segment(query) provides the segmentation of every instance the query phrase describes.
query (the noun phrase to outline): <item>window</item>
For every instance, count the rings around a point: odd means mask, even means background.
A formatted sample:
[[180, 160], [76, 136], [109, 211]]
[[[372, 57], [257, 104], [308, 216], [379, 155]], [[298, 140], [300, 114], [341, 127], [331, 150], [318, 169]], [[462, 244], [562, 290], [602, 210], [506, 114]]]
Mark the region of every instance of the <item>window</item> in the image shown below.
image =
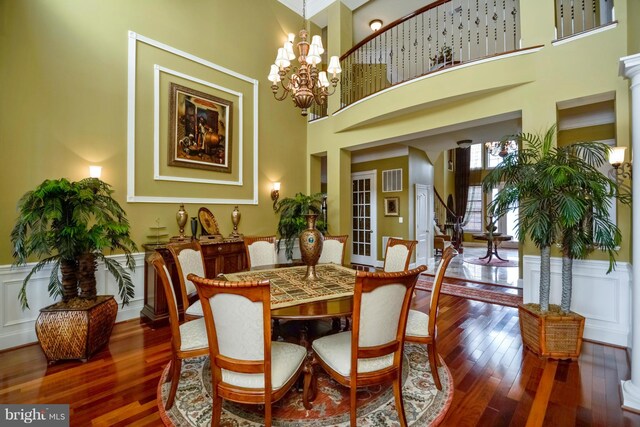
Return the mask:
[[474, 144], [470, 146], [470, 169], [482, 169], [482, 162], [483, 150], [484, 144]]
[[482, 206], [482, 187], [478, 185], [474, 186], [469, 186], [468, 195], [467, 207], [464, 227], [466, 231], [483, 231], [483, 223], [482, 219], [483, 215]]
[[489, 149], [486, 150], [487, 154], [487, 168], [494, 168], [500, 164], [502, 162], [503, 158], [497, 155], [493, 155]]

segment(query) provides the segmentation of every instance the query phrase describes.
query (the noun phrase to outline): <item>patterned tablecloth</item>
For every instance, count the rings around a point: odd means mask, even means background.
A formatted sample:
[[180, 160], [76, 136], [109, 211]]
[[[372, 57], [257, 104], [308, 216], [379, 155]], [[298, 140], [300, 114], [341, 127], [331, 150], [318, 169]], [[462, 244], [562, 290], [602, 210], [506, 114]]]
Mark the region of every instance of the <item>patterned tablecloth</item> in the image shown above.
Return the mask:
[[353, 295], [356, 270], [333, 264], [322, 264], [315, 267], [319, 280], [307, 281], [303, 279], [306, 272], [306, 266], [280, 268], [274, 269], [243, 272], [231, 274], [225, 274], [226, 279], [230, 281], [240, 281], [271, 280], [271, 308], [273, 309], [291, 306], [314, 301], [324, 300]]

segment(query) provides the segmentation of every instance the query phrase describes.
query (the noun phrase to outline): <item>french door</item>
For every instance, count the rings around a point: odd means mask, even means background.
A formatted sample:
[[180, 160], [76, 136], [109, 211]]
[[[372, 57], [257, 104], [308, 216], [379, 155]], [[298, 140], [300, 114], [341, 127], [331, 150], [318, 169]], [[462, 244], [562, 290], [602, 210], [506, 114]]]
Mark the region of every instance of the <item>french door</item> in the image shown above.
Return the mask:
[[356, 264], [375, 265], [377, 260], [377, 253], [376, 212], [377, 205], [376, 196], [376, 171], [360, 172], [352, 173], [352, 242], [351, 246], [352, 250], [351, 261]]

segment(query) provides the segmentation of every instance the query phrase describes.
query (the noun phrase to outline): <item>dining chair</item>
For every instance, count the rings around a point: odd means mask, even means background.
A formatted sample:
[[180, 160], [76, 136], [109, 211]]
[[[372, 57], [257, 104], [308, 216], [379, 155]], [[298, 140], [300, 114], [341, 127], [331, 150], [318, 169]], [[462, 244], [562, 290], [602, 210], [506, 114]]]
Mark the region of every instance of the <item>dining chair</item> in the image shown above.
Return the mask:
[[452, 245], [451, 236], [450, 236], [442, 231], [438, 223], [434, 221], [434, 250], [436, 254], [442, 254], [445, 248]]
[[[271, 404], [283, 397], [296, 381], [303, 369], [307, 353], [305, 347], [287, 342], [271, 341], [270, 281], [232, 282], [207, 279], [190, 274], [189, 278], [195, 283], [199, 297], [202, 302], [210, 353], [211, 376], [213, 396], [212, 426], [219, 426], [223, 399], [246, 404], [263, 404], [265, 408], [265, 427], [271, 426]], [[310, 407], [304, 394], [305, 406]]]
[[162, 284], [167, 301], [170, 327], [171, 331], [171, 345], [172, 355], [170, 369], [169, 373], [167, 377], [167, 381], [171, 381], [170, 391], [164, 409], [169, 410], [173, 405], [181, 375], [182, 359], [207, 355], [209, 351], [204, 318], [199, 318], [180, 324], [177, 300], [170, 275], [162, 256], [155, 251], [147, 258], [147, 262], [153, 266], [157, 276]]
[[418, 241], [412, 240], [406, 240], [394, 238], [389, 238], [387, 243], [383, 268], [384, 272], [393, 272], [404, 271], [408, 269], [411, 259], [412, 254]]
[[345, 251], [348, 235], [343, 235], [335, 236], [325, 235], [324, 238], [322, 250], [318, 263], [331, 263], [340, 265], [344, 264]]
[[[204, 257], [200, 243], [196, 239], [188, 242], [170, 243], [167, 246], [174, 259], [178, 274], [180, 285], [183, 308], [185, 316], [198, 317], [203, 317], [201, 303], [197, 296], [195, 285], [191, 281], [187, 279], [187, 276], [192, 273], [202, 277], [206, 277]], [[196, 298], [192, 304], [189, 303], [189, 297]]]
[[443, 254], [435, 274], [429, 307], [429, 314], [413, 309], [409, 310], [407, 325], [406, 329], [405, 340], [411, 342], [426, 344], [428, 348], [428, 358], [434, 382], [438, 390], [442, 389], [441, 383], [437, 369], [438, 361], [438, 357], [436, 344], [437, 326], [437, 319], [439, 299], [443, 280], [446, 270], [450, 262], [458, 253], [451, 245], [443, 250]]
[[402, 368], [402, 359], [406, 322], [413, 289], [420, 273], [427, 269], [423, 264], [415, 269], [395, 273], [357, 271], [355, 281], [353, 307], [353, 323], [351, 331], [343, 332], [313, 340], [312, 347], [314, 353], [312, 365], [318, 364], [334, 379], [339, 383], [350, 388], [350, 416], [351, 426], [356, 426], [357, 410], [356, 388], [388, 382], [392, 380], [396, 406], [401, 427], [407, 426], [401, 394]]
[[245, 236], [244, 241], [247, 263], [247, 268], [255, 267], [265, 265], [272, 265], [277, 263], [276, 250], [275, 251], [276, 240], [276, 236]]

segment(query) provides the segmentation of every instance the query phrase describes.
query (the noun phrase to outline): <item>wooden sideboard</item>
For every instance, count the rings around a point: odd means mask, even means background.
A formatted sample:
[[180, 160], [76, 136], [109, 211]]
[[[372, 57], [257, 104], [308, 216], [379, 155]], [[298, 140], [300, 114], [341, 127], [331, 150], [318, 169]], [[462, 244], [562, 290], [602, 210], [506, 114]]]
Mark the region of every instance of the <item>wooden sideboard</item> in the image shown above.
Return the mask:
[[[167, 301], [162, 286], [157, 277], [153, 266], [146, 262], [147, 255], [154, 251], [160, 253], [164, 260], [171, 275], [172, 281], [177, 295], [180, 295], [178, 274], [174, 260], [166, 244], [143, 244], [146, 252], [145, 260], [144, 289], [144, 306], [141, 312], [141, 318], [155, 326], [160, 326], [168, 321]], [[246, 269], [246, 258], [243, 240], [234, 239], [221, 242], [201, 242], [205, 263], [205, 274], [211, 279], [222, 273], [232, 273]], [[178, 302], [180, 311], [182, 311], [182, 305], [180, 299]]]

